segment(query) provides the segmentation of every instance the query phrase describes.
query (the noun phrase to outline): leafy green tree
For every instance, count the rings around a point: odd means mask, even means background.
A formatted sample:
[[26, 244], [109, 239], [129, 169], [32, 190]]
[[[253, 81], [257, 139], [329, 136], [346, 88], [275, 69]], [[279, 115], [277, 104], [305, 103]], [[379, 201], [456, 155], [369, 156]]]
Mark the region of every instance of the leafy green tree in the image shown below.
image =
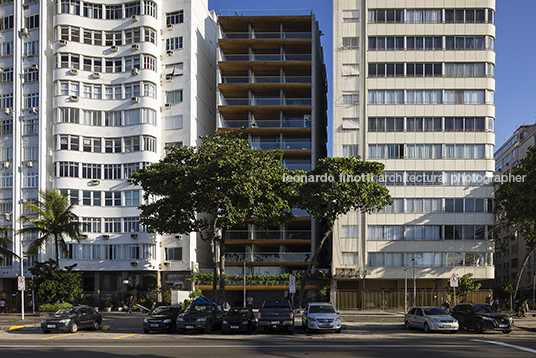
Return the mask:
[[[322, 158], [308, 174], [314, 176], [315, 180], [299, 181], [299, 194], [297, 198], [298, 206], [305, 210], [319, 221], [324, 222], [327, 228], [315, 250], [301, 282], [298, 303], [302, 306], [306, 283], [313, 268], [324, 244], [332, 233], [334, 224], [338, 218], [352, 210], [357, 210], [364, 214], [373, 212], [393, 203], [387, 188], [373, 180], [374, 176], [379, 176], [383, 174], [384, 165], [380, 163], [363, 161], [358, 158], [344, 158]], [[322, 180], [322, 176], [327, 179]]]
[[80, 243], [80, 224], [78, 220], [78, 216], [73, 212], [73, 208], [76, 203], [71, 204], [69, 197], [55, 189], [48, 191], [37, 191], [41, 200], [24, 202], [25, 209], [37, 216], [23, 216], [18, 220], [23, 224], [30, 224], [30, 226], [24, 227], [20, 230], [20, 234], [31, 233], [36, 233], [38, 236], [31, 244], [28, 250], [29, 256], [36, 256], [47, 241], [52, 240], [55, 248], [56, 267], [59, 269], [60, 250], [68, 255], [68, 248], [65, 239], [68, 238]]
[[11, 251], [10, 247], [12, 247], [12, 242], [9, 238], [8, 232], [9, 233], [11, 232], [11, 228], [7, 227], [0, 227], [0, 263], [6, 258], [19, 258], [16, 254]]
[[81, 282], [82, 276], [82, 272], [74, 272], [73, 270], [78, 264], [67, 266], [63, 269], [60, 269], [52, 258], [45, 262], [36, 262], [34, 266], [29, 269], [33, 276], [31, 283], [31, 287], [36, 290], [36, 293], [47, 303], [54, 303], [59, 301], [74, 300], [77, 294], [82, 292]]
[[141, 205], [141, 221], [152, 231], [163, 234], [171, 232], [183, 234], [194, 232], [210, 244], [214, 267], [213, 293], [216, 301], [217, 293], [218, 261], [216, 248], [219, 244], [219, 259], [221, 300], [225, 302], [225, 230], [249, 222], [255, 222], [265, 227], [283, 225], [292, 217], [290, 199], [295, 193], [294, 188], [283, 180], [283, 175], [289, 172], [281, 164], [282, 151], [253, 151], [247, 141], [240, 137], [240, 132], [229, 132], [217, 131], [215, 135], [200, 137], [200, 146], [190, 147], [167, 147], [168, 153], [164, 159], [133, 174], [132, 178], [143, 187], [146, 199], [151, 199], [149, 204]]
[[525, 158], [519, 161], [518, 165], [511, 170], [510, 174], [514, 176], [518, 176], [524, 181], [507, 181], [500, 183], [495, 193], [496, 233], [497, 247], [501, 247], [500, 240], [502, 239], [507, 240], [517, 236], [517, 233], [521, 234], [526, 244], [527, 250], [517, 273], [515, 281], [514, 299], [517, 294], [519, 287], [522, 274], [531, 256], [536, 251], [536, 147], [530, 147]]
[[[469, 292], [474, 292], [478, 291], [481, 287], [481, 283], [475, 283], [472, 279], [473, 273], [468, 273], [458, 278], [458, 286], [456, 289], [457, 296], [463, 297], [465, 300]], [[450, 284], [444, 289], [448, 294], [452, 295], [454, 291]]]

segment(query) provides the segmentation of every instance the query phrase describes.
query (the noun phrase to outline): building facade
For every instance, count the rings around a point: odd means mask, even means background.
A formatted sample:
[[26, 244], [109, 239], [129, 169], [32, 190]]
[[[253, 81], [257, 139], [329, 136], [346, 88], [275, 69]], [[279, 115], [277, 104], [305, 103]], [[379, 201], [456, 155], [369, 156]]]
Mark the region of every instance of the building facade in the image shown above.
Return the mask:
[[[132, 185], [129, 179], [133, 172], [161, 159], [166, 145], [195, 145], [199, 136], [213, 133], [215, 129], [216, 15], [208, 10], [206, 0], [154, 1], [150, 0], [93, 2], [73, 0], [45, 1], [15, 0], [3, 2], [0, 7], [2, 23], [0, 104], [3, 127], [0, 200], [2, 213], [0, 223], [17, 229], [23, 201], [37, 198], [37, 190], [56, 188], [69, 195], [82, 224], [83, 239], [81, 243], [68, 242], [69, 255], [62, 255], [61, 265], [79, 264], [76, 269], [84, 272], [83, 289], [88, 292], [112, 292], [140, 286], [145, 274], [155, 274], [163, 287], [187, 287], [186, 277], [197, 263], [211, 258], [195, 235], [158, 235], [150, 233], [140, 224], [138, 206], [144, 201], [141, 187]], [[20, 274], [20, 263], [4, 260], [0, 273], [0, 292], [16, 291], [15, 277]], [[15, 252], [20, 255], [33, 239], [16, 235], [13, 242]], [[27, 267], [36, 259], [42, 261], [52, 257], [54, 250], [48, 247], [36, 258], [28, 258]]]
[[[327, 123], [326, 106], [326, 76], [321, 45], [318, 23], [310, 12], [292, 11], [276, 14], [269, 12], [222, 12], [218, 18], [217, 127], [223, 130], [241, 130], [251, 143], [253, 150], [265, 150], [278, 149], [284, 151], [283, 165], [289, 169], [309, 171], [318, 159], [326, 156], [326, 129]], [[303, 271], [308, 265], [320, 234], [319, 225], [304, 212], [295, 210], [297, 218], [282, 228], [274, 228], [266, 233], [253, 224], [227, 231], [226, 244], [226, 273], [242, 275], [245, 257], [246, 275], [276, 275]], [[288, 282], [282, 282], [277, 285], [259, 287], [248, 285], [248, 290], [258, 304], [271, 297], [278, 298], [288, 293]], [[242, 303], [243, 286], [227, 284], [229, 303]]]
[[[475, 280], [493, 279], [493, 247], [492, 236], [493, 214], [493, 187], [481, 179], [494, 173], [494, 78], [495, 0], [480, 0], [469, 3], [456, 1], [378, 1], [334, 0], [333, 15], [334, 70], [333, 75], [333, 156], [360, 156], [363, 160], [377, 161], [385, 164], [385, 178], [379, 178], [389, 189], [394, 203], [380, 212], [368, 215], [353, 212], [340, 219], [335, 227], [332, 272], [334, 281], [332, 301], [340, 307], [372, 307], [380, 304], [370, 293], [374, 291], [403, 291], [408, 277], [411, 281], [414, 271], [417, 290], [443, 290], [451, 274], [472, 273]], [[404, 307], [404, 296], [390, 295], [382, 305]]]

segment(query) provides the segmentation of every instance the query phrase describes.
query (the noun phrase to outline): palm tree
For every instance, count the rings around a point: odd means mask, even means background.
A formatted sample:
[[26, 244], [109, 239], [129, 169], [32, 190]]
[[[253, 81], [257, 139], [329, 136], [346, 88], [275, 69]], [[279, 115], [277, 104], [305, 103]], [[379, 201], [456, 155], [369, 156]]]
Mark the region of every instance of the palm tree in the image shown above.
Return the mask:
[[23, 224], [31, 224], [31, 226], [20, 229], [20, 234], [31, 233], [37, 233], [38, 238], [33, 241], [27, 252], [30, 256], [34, 256], [38, 254], [40, 249], [52, 238], [55, 247], [56, 265], [59, 270], [59, 252], [68, 253], [67, 245], [64, 239], [69, 238], [80, 243], [80, 225], [77, 215], [73, 213], [73, 207], [78, 203], [71, 203], [68, 195], [64, 195], [54, 188], [54, 190], [38, 191], [41, 200], [36, 200], [33, 202], [24, 202], [25, 209], [38, 216], [23, 216], [18, 220]]
[[7, 234], [12, 230], [10, 227], [0, 227], [0, 263], [2, 262], [4, 258], [13, 258], [13, 257], [17, 258], [19, 257], [8, 248], [11, 246], [11, 240], [9, 239]]

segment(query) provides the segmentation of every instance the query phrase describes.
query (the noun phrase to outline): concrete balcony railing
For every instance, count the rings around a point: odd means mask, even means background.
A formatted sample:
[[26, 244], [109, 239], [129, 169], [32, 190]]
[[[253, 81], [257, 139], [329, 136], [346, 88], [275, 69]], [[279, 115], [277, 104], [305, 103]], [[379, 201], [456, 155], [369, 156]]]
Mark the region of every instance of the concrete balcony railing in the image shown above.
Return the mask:
[[285, 83], [292, 84], [298, 84], [311, 83], [311, 76], [222, 76], [222, 84], [281, 84]]
[[281, 120], [259, 120], [255, 121], [241, 120], [223, 120], [222, 125], [223, 128], [289, 128], [311, 128], [311, 120], [310, 116], [308, 117], [288, 117]]
[[311, 39], [311, 32], [253, 32], [221, 32], [219, 39], [230, 40], [257, 39]]
[[266, 62], [273, 61], [311, 61], [311, 54], [250, 54], [222, 54], [220, 61], [229, 62], [241, 62], [262, 61]]
[[221, 101], [221, 105], [226, 106], [311, 106], [311, 98], [272, 98], [268, 97], [246, 98], [226, 98], [222, 97]]
[[271, 262], [269, 263], [278, 262], [284, 263], [287, 262], [307, 262], [311, 259], [312, 255], [311, 253], [270, 253], [266, 252], [262, 253], [256, 253], [252, 254], [248, 253], [235, 253], [231, 252], [225, 254], [225, 258], [227, 263], [239, 262], [243, 262], [244, 254], [245, 256], [246, 262]]

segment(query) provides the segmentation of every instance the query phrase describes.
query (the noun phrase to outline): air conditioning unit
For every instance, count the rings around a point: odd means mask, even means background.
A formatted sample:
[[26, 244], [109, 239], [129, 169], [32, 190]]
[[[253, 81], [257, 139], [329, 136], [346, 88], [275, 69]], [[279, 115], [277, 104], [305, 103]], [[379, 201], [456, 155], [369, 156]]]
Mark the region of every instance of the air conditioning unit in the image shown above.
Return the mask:
[[82, 239], [87, 239], [88, 237], [88, 235], [86, 234], [83, 234], [79, 235], [79, 238]]
[[136, 261], [129, 263], [132, 265], [130, 266], [137, 267], [138, 266], [138, 262]]
[[76, 69], [71, 69], [70, 72], [71, 75], [78, 75], [78, 70]]
[[0, 73], [3, 73], [4, 72], [2, 68], [0, 68]]
[[137, 15], [132, 15], [132, 20], [135, 22], [139, 21], [139, 16]]
[[22, 28], [20, 31], [20, 36], [24, 36], [25, 37], [29, 36], [29, 32], [28, 28]]
[[100, 180], [96, 179], [95, 179], [91, 181], [91, 184], [94, 186], [96, 186], [100, 184]]
[[37, 64], [33, 64], [32, 67], [32, 69], [37, 70], [39, 70], [39, 65]]
[[173, 28], [173, 24], [167, 24], [167, 28], [168, 30], [172, 30]]
[[5, 114], [10, 115], [12, 113], [12, 109], [10, 108], [5, 108], [4, 110]]
[[168, 56], [173, 56], [174, 52], [173, 50], [167, 50], [166, 52]]
[[32, 107], [32, 109], [30, 111], [31, 114], [38, 114], [38, 107]]
[[95, 72], [97, 73], [93, 73], [93, 78], [96, 79], [100, 79], [101, 77], [101, 73]]
[[139, 70], [138, 68], [134, 68], [131, 70], [131, 74], [133, 75], [137, 75], [139, 74]]
[[178, 234], [174, 236], [176, 237], [175, 238], [177, 241], [181, 241], [182, 239], [182, 235]]
[[114, 46], [116, 45], [112, 46], [111, 47], [111, 51], [114, 52], [118, 52], [118, 46]]
[[171, 103], [166, 103], [165, 106], [166, 109], [171, 109]]
[[172, 81], [174, 76], [171, 74], [166, 74], [165, 79], [168, 81]]
[[33, 168], [34, 164], [34, 162], [32, 161], [26, 161], [25, 164], [27, 168]]
[[10, 162], [2, 162], [2, 168], [5, 169], [9, 169], [10, 167]]
[[132, 234], [130, 235], [131, 239], [138, 239], [138, 234]]
[[79, 97], [77, 96], [71, 96], [71, 101], [74, 102], [79, 102]]
[[139, 44], [133, 44], [132, 46], [132, 50], [134, 51], [138, 51], [139, 49]]
[[168, 261], [165, 261], [164, 264], [165, 266], [169, 266], [172, 264]]
[[134, 179], [130, 178], [127, 179], [127, 184], [130, 185], [134, 185], [135, 183]]
[[61, 39], [60, 41], [59, 39], [59, 45], [62, 46], [66, 46], [67, 44], [67, 40], [65, 40]]
[[110, 239], [110, 235], [104, 234], [102, 236], [103, 241], [104, 240], [109, 240]]
[[140, 97], [132, 97], [132, 103], [139, 103], [140, 101]]

